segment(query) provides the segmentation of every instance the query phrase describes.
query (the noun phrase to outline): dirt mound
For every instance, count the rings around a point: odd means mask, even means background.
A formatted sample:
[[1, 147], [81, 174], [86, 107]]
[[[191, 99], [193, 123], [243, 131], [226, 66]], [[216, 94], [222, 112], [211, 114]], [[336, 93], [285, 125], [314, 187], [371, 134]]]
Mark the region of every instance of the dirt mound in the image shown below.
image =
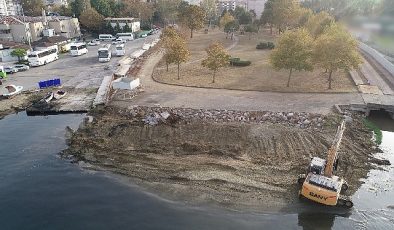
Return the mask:
[[[155, 126], [144, 125], [139, 118], [133, 119], [111, 114], [97, 116], [92, 123], [87, 124], [71, 137], [70, 146], [66, 153], [105, 169], [132, 177], [139, 183], [155, 191], [163, 193], [172, 198], [198, 202], [208, 202], [212, 201], [231, 206], [263, 206], [267, 208], [285, 205], [297, 198], [297, 188], [296, 181], [299, 173], [303, 173], [312, 156], [325, 157], [336, 131], [336, 125], [326, 126], [320, 130], [312, 129], [303, 129], [277, 123], [220, 123], [191, 121], [168, 125], [163, 124]], [[366, 176], [370, 167], [367, 163], [373, 146], [370, 133], [364, 129], [359, 119], [353, 119], [352, 123], [348, 125], [340, 151], [341, 160], [338, 174], [343, 175], [352, 187], [351, 193], [360, 185], [359, 179]]]

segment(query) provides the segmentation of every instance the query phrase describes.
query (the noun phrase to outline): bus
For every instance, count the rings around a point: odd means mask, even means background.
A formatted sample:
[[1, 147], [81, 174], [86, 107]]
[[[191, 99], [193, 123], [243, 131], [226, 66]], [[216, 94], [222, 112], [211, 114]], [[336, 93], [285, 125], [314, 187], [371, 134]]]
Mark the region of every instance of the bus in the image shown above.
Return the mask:
[[117, 33], [116, 36], [117, 38], [121, 38], [121, 39], [126, 41], [130, 41], [134, 40], [134, 36], [133, 33]]
[[31, 66], [37, 66], [46, 65], [46, 64], [56, 60], [58, 60], [58, 58], [57, 49], [53, 48], [48, 48], [50, 49], [45, 49], [38, 51], [29, 52], [28, 55], [28, 59], [30, 67]]
[[99, 40], [102, 41], [111, 41], [116, 38], [114, 37], [110, 34], [100, 34], [99, 36]]
[[109, 44], [105, 44], [107, 45], [104, 45], [100, 48], [98, 50], [98, 56], [99, 62], [109, 62], [111, 58], [112, 54], [111, 53], [111, 49], [110, 51], [111, 45]]
[[120, 44], [116, 45], [116, 55], [119, 56], [124, 56], [125, 54], [125, 45], [123, 44]]
[[88, 53], [87, 47], [85, 43], [74, 43], [70, 44], [70, 52], [71, 56], [78, 56]]

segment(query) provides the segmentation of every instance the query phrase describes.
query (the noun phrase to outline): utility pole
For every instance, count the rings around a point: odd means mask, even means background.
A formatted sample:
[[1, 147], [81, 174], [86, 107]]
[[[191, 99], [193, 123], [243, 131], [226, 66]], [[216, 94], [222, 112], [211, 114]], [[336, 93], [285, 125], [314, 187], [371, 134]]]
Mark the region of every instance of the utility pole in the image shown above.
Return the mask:
[[[31, 44], [31, 36], [30, 29], [28, 26], [28, 30], [27, 32], [25, 27], [25, 33], [28, 32], [30, 32], [27, 35], [27, 39], [30, 51], [33, 51]], [[26, 28], [26, 21], [23, 7], [21, 4], [22, 15], [23, 21]]]

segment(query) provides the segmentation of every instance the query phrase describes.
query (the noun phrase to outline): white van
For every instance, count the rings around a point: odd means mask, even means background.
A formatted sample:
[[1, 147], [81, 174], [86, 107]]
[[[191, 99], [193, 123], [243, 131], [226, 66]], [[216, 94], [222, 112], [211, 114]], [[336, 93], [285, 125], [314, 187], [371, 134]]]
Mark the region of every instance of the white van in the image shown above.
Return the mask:
[[110, 34], [100, 34], [99, 36], [99, 40], [102, 41], [111, 41], [116, 38]]
[[130, 41], [134, 40], [134, 36], [133, 33], [117, 33], [116, 36], [117, 38], [121, 38], [121, 39], [126, 41]]
[[125, 45], [123, 44], [120, 44], [116, 45], [116, 55], [119, 56], [124, 56], [125, 54]]

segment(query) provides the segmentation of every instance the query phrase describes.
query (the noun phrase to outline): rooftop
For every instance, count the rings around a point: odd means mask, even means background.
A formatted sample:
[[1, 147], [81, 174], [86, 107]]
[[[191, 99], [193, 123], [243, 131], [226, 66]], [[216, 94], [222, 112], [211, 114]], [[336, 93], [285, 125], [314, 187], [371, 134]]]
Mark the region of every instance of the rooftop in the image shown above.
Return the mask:
[[7, 49], [11, 49], [22, 48], [28, 50], [29, 48], [29, 46], [25, 44], [21, 43], [17, 43], [12, 41], [6, 41], [0, 40], [0, 44], [2, 45], [2, 49], [1, 47], [0, 50]]
[[[40, 16], [40, 17], [20, 16], [0, 16], [0, 24], [22, 24], [25, 22], [35, 23], [38, 22], [44, 22], [44, 17]], [[71, 17], [61, 16], [47, 16], [46, 19], [48, 22], [55, 21], [59, 21], [71, 19]]]

